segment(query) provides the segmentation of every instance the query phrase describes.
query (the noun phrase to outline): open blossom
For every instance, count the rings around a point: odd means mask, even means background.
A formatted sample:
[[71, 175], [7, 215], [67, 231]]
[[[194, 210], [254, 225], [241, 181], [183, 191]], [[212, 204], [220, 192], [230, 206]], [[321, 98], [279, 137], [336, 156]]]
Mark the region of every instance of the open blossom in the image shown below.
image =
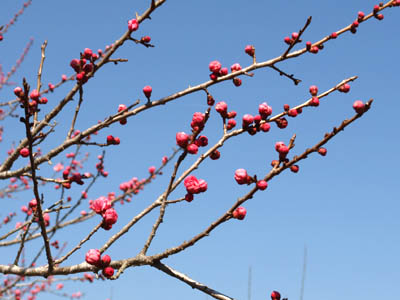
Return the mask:
[[92, 200], [90, 204], [90, 208], [98, 214], [103, 214], [107, 209], [111, 208], [111, 201], [105, 197], [103, 195], [95, 200]]
[[207, 189], [207, 183], [205, 180], [201, 179], [200, 180], [195, 177], [196, 176], [191, 175], [187, 177], [186, 177], [184, 181], [184, 185], [188, 193], [193, 194], [197, 194], [203, 192], [205, 192]]

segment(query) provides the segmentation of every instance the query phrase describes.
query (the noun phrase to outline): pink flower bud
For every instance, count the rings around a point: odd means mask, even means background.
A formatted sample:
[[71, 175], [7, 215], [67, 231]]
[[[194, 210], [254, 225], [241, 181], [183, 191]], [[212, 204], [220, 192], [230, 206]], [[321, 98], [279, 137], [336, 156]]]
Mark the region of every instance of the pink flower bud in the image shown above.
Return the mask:
[[71, 60], [70, 65], [75, 71], [76, 72], [78, 73], [80, 70], [80, 60], [76, 59], [72, 59], [74, 60]]
[[274, 300], [280, 300], [281, 298], [281, 296], [279, 292], [275, 291], [274, 290], [271, 294], [271, 299]]
[[110, 278], [112, 277], [114, 273], [114, 269], [111, 267], [107, 267], [103, 269], [102, 273], [106, 278]]
[[141, 39], [142, 42], [146, 43], [150, 43], [151, 39], [151, 37], [149, 36], [143, 36]]
[[264, 123], [260, 125], [260, 129], [264, 132], [268, 132], [269, 131], [271, 126], [270, 125], [269, 123]]
[[20, 155], [23, 157], [28, 157], [30, 152], [29, 153], [29, 149], [27, 148], [22, 148], [20, 151]]
[[245, 127], [246, 127], [252, 123], [253, 123], [254, 119], [254, 117], [253, 116], [249, 114], [245, 114], [242, 119], [243, 125]]
[[91, 249], [86, 253], [85, 258], [85, 259], [88, 264], [95, 265], [95, 266], [99, 265], [101, 257], [100, 251], [97, 249]]
[[218, 61], [211, 61], [209, 65], [209, 70], [213, 73], [217, 75], [221, 68], [221, 63]]
[[21, 97], [23, 95], [23, 91], [21, 87], [17, 87], [14, 89], [14, 93], [17, 97]]
[[177, 145], [178, 145], [183, 148], [186, 148], [187, 145], [189, 140], [189, 135], [184, 132], [178, 132], [176, 135], [176, 141]]
[[239, 78], [235, 77], [234, 79], [233, 77], [233, 81], [234, 85], [238, 87], [239, 86], [242, 84], [242, 80]]
[[111, 259], [109, 255], [105, 255], [101, 257], [101, 265], [103, 268], [108, 267], [111, 261]]
[[40, 94], [35, 88], [30, 94], [30, 98], [33, 100], [39, 100]]
[[29, 203], [29, 207], [32, 208], [36, 208], [37, 204], [37, 200], [36, 199], [32, 199]]
[[220, 77], [221, 76], [224, 76], [228, 74], [228, 68], [224, 68], [226, 67], [222, 68], [221, 68], [219, 72]]
[[298, 114], [297, 110], [295, 109], [290, 109], [288, 112], [288, 116], [292, 117], [296, 117]]
[[299, 170], [299, 166], [297, 165], [292, 165], [290, 168], [290, 169], [293, 173], [297, 173]]
[[139, 28], [139, 24], [137, 20], [136, 19], [132, 19], [128, 21], [128, 30], [131, 32], [135, 31]]
[[83, 55], [86, 59], [90, 59], [91, 58], [93, 53], [91, 49], [87, 48], [85, 48], [83, 54]]
[[339, 92], [341, 92], [346, 93], [350, 91], [350, 85], [346, 83], [346, 84], [343, 85], [338, 88]]
[[264, 190], [268, 187], [268, 183], [264, 180], [259, 180], [261, 181], [258, 181], [256, 185], [258, 189], [263, 190]]
[[248, 183], [248, 175], [246, 170], [244, 169], [237, 169], [235, 172], [234, 177], [238, 184], [244, 184]]
[[198, 146], [194, 143], [192, 143], [188, 145], [187, 148], [188, 153], [193, 154], [197, 154], [198, 152]]
[[239, 71], [243, 68], [239, 65], [241, 64], [236, 63], [231, 66], [231, 70], [232, 72]]
[[148, 170], [150, 174], [154, 174], [155, 170], [156, 170], [155, 166], [151, 166], [151, 168], [150, 166]]
[[227, 130], [229, 130], [235, 127], [236, 125], [236, 121], [233, 119], [229, 119], [227, 125]]
[[363, 113], [365, 110], [365, 104], [360, 100], [356, 100], [353, 105], [354, 110], [359, 114]]
[[312, 96], [316, 96], [318, 92], [318, 87], [314, 85], [312, 85], [311, 87], [310, 85], [309, 91]]
[[218, 150], [214, 150], [210, 155], [210, 157], [212, 160], [216, 160], [220, 158], [220, 152]]
[[322, 147], [318, 149], [318, 153], [323, 156], [325, 156], [327, 153], [327, 149]]
[[103, 222], [107, 225], [112, 225], [116, 223], [118, 218], [118, 215], [114, 208], [109, 208], [104, 212], [102, 216], [103, 216]]
[[312, 106], [316, 107], [319, 106], [320, 102], [318, 97], [314, 96], [309, 102], [309, 105]]
[[191, 126], [192, 128], [196, 126], [201, 127], [204, 125], [205, 119], [205, 115], [203, 113], [199, 112], [195, 112], [193, 115]]
[[246, 52], [249, 56], [253, 57], [255, 54], [255, 50], [254, 46], [250, 45], [247, 45], [245, 48], [245, 54]]
[[151, 97], [152, 89], [152, 87], [150, 86], [146, 86], [143, 88], [143, 92], [148, 99]]
[[259, 105], [259, 113], [263, 119], [265, 119], [270, 115], [272, 114], [272, 108], [265, 102], [264, 102]]
[[243, 220], [245, 217], [247, 212], [245, 208], [240, 206], [241, 207], [236, 208], [233, 213], [233, 218], [240, 220]]
[[191, 175], [187, 177], [186, 177], [184, 181], [184, 185], [186, 189], [189, 194], [197, 194], [206, 191], [208, 187], [206, 181], [201, 179], [199, 181], [195, 176]]
[[185, 195], [185, 199], [187, 202], [191, 202], [194, 198], [193, 194], [188, 193]]
[[227, 104], [223, 101], [219, 102], [218, 102], [215, 107], [216, 111], [220, 113], [222, 117], [226, 116], [227, 112]]

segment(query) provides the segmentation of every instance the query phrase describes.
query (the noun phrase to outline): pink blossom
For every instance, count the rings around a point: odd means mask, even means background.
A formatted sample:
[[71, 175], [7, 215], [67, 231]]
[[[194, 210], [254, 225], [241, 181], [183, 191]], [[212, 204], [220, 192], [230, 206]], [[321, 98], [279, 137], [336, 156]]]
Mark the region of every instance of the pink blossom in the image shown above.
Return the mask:
[[104, 212], [102, 216], [103, 216], [104, 223], [109, 226], [115, 224], [117, 222], [118, 216], [117, 212], [113, 208], [109, 208]]
[[90, 205], [90, 208], [98, 214], [103, 214], [107, 209], [111, 208], [111, 201], [109, 200], [105, 197], [102, 196], [92, 201]]
[[198, 180], [195, 176], [191, 175], [187, 177], [186, 177], [184, 181], [184, 186], [185, 186], [188, 193], [193, 194], [197, 194], [206, 191], [208, 186], [206, 181], [202, 179]]
[[64, 168], [63, 164], [59, 163], [55, 165], [53, 169], [55, 172], [58, 172], [64, 169]]

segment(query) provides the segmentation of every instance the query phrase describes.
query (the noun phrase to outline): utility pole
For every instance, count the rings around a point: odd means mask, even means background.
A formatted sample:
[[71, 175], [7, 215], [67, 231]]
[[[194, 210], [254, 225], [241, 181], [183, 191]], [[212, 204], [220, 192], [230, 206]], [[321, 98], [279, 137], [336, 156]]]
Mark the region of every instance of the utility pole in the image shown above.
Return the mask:
[[307, 259], [307, 247], [305, 244], [304, 249], [303, 266], [302, 278], [301, 283], [300, 300], [303, 300], [304, 291], [305, 279], [306, 275]]
[[248, 300], [251, 300], [251, 293], [252, 277], [252, 268], [253, 267], [249, 266], [248, 275]]

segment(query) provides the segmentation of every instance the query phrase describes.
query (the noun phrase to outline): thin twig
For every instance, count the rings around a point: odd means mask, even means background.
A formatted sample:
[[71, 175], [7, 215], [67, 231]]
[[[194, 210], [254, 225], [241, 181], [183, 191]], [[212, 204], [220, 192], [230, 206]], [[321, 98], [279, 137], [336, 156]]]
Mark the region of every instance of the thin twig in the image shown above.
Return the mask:
[[269, 67], [277, 71], [282, 76], [284, 76], [292, 80], [296, 86], [297, 85], [301, 82], [301, 80], [294, 77], [294, 74], [290, 74], [290, 75], [286, 73], [280, 69], [275, 66], [276, 65], [272, 65]]
[[299, 42], [302, 35], [307, 28], [311, 23], [312, 18], [310, 15], [307, 20], [305, 24], [301, 30], [300, 28], [300, 30], [297, 37], [289, 46], [286, 51], [282, 54], [282, 58], [288, 57], [287, 56], [290, 51], [294, 46], [295, 45]]
[[71, 125], [67, 135], [67, 139], [70, 139], [72, 134], [74, 130], [75, 125], [79, 111], [80, 111], [80, 107], [82, 103], [83, 99], [83, 89], [81, 85], [79, 88], [79, 101], [75, 109], [75, 111]]
[[[45, 51], [47, 44], [47, 40], [45, 40], [41, 47], [41, 59], [38, 72], [37, 79], [37, 92], [40, 93], [40, 91], [42, 83], [41, 84], [41, 79], [43, 68], [45, 57]], [[33, 126], [34, 128], [37, 122], [38, 113], [39, 112], [35, 111], [34, 116], [34, 124]]]
[[65, 255], [61, 258], [55, 261], [55, 264], [60, 264], [63, 262], [70, 256], [79, 249], [80, 249], [82, 245], [90, 239], [98, 230], [101, 226], [102, 222], [99, 223], [99, 224], [95, 226], [89, 234], [83, 239], [72, 249]]

